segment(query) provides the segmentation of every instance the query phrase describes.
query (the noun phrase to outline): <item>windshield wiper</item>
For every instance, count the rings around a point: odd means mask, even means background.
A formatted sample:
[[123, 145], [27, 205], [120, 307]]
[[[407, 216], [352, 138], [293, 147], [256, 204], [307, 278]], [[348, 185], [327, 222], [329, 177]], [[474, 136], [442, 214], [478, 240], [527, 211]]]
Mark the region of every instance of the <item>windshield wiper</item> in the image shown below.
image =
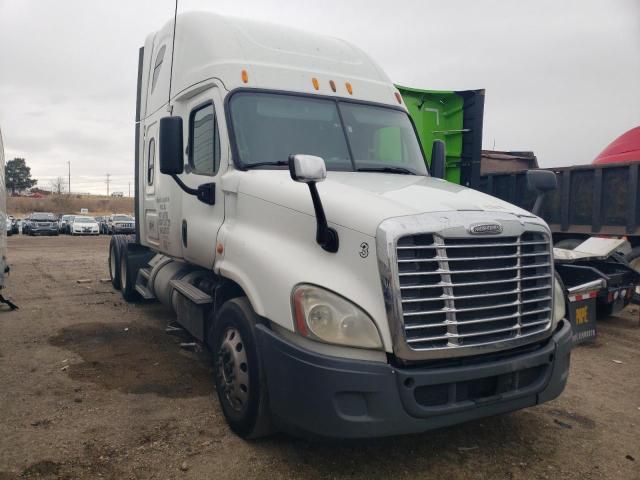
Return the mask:
[[396, 173], [413, 175], [417, 175], [416, 173], [408, 169], [402, 167], [388, 166], [383, 167], [366, 167], [358, 168], [357, 171], [362, 172], [375, 172], [392, 173]]
[[261, 162], [243, 165], [244, 169], [249, 169], [257, 167], [266, 166], [288, 166], [290, 162], [286, 161], [277, 161], [273, 162]]

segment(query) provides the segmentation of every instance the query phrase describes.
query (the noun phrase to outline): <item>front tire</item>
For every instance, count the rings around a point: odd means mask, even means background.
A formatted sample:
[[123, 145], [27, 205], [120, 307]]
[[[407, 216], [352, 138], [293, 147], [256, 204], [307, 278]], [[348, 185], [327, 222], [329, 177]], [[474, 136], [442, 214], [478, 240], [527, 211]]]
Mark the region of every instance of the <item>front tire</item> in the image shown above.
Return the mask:
[[119, 269], [120, 261], [120, 247], [119, 243], [115, 237], [112, 237], [110, 242], [109, 249], [109, 255], [108, 259], [109, 271], [111, 282], [114, 289], [120, 290], [121, 286], [120, 281], [120, 267]]
[[257, 438], [268, 435], [273, 432], [269, 411], [266, 378], [262, 367], [255, 334], [255, 326], [259, 320], [245, 296], [227, 301], [219, 310], [209, 336], [209, 344], [213, 350], [215, 383], [218, 398], [226, 420], [232, 430], [242, 438]]

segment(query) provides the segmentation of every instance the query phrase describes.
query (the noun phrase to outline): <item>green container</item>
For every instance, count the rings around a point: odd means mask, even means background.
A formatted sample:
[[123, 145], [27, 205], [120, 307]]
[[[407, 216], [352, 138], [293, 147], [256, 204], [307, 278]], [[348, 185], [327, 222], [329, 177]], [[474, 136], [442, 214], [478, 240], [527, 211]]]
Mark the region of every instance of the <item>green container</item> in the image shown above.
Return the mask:
[[482, 130], [484, 99], [484, 90], [452, 91], [423, 90], [396, 85], [414, 122], [428, 162], [430, 163], [433, 140], [443, 140], [446, 147], [446, 180], [457, 184], [470, 185], [475, 174], [479, 177], [482, 145]]

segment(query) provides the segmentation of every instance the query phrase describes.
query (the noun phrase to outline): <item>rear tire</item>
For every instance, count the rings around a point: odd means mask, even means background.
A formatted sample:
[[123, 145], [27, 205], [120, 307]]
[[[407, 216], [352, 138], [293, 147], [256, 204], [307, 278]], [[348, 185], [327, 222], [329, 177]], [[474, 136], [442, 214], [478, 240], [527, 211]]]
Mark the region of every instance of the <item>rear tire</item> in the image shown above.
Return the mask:
[[121, 287], [120, 278], [120, 243], [116, 237], [112, 237], [110, 242], [109, 249], [109, 257], [108, 261], [110, 278], [113, 288], [119, 291]]
[[215, 385], [221, 407], [226, 420], [232, 430], [241, 437], [248, 439], [263, 437], [273, 433], [268, 401], [267, 383], [257, 346], [255, 328], [258, 318], [245, 296], [227, 301], [220, 309], [209, 334], [209, 343], [213, 352]]

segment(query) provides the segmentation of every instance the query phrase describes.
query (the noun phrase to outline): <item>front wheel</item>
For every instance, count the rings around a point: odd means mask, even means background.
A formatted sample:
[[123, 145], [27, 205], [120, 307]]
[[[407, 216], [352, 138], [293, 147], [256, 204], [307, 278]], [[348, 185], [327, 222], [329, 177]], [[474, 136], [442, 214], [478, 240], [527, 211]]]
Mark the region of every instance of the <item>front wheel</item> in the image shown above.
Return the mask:
[[112, 237], [110, 242], [109, 249], [109, 255], [108, 259], [109, 273], [112, 285], [114, 289], [119, 290], [120, 288], [120, 267], [119, 269], [120, 260], [119, 256], [120, 250], [119, 245], [116, 238]]
[[228, 300], [219, 311], [209, 336], [209, 344], [213, 349], [215, 385], [220, 404], [227, 422], [234, 432], [244, 438], [256, 438], [269, 435], [272, 431], [268, 402], [266, 378], [261, 363], [256, 341], [255, 328], [258, 318], [246, 297]]

